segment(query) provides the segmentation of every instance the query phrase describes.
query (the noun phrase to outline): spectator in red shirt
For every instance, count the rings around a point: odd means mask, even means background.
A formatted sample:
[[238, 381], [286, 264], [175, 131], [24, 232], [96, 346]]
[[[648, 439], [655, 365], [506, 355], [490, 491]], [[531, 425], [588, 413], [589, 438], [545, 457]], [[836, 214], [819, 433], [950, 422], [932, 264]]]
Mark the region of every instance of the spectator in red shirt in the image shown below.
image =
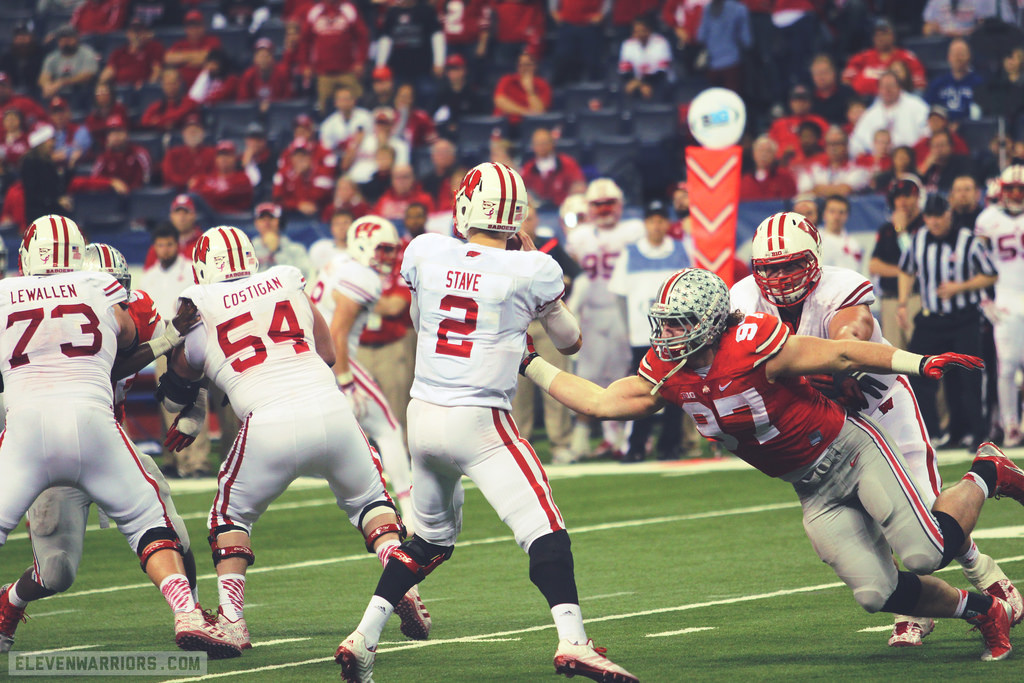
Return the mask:
[[392, 71], [387, 65], [373, 69], [372, 76], [371, 91], [363, 95], [359, 102], [359, 106], [371, 111], [383, 107], [388, 108], [392, 107], [395, 94], [394, 76]]
[[311, 70], [307, 68], [308, 64], [308, 52], [307, 47], [302, 41], [303, 34], [302, 29], [306, 15], [313, 6], [310, 2], [306, 10], [299, 19], [288, 19], [285, 23], [284, 41], [281, 54], [281, 64], [290, 75], [299, 75], [301, 90], [304, 94], [311, 89], [313, 81]]
[[415, 90], [411, 84], [403, 84], [397, 88], [394, 99], [394, 106], [396, 117], [393, 130], [397, 136], [407, 141], [413, 148], [433, 143], [437, 138], [437, 134], [433, 120], [427, 112], [415, 107]]
[[303, 141], [292, 149], [291, 163], [277, 172], [274, 177], [273, 198], [287, 212], [300, 214], [305, 217], [313, 217], [318, 215], [327, 203], [332, 191], [332, 180], [330, 176], [314, 166], [312, 155], [314, 142]]
[[344, 83], [352, 86], [358, 97], [362, 91], [360, 81], [368, 57], [369, 43], [369, 31], [355, 4], [347, 0], [323, 0], [312, 7], [306, 15], [302, 30], [301, 44], [307, 52], [304, 61], [304, 74], [306, 78], [315, 76], [319, 111], [325, 111], [336, 86]]
[[[198, 226], [196, 209], [193, 200], [186, 194], [178, 194], [170, 206], [170, 221], [178, 232], [179, 237], [178, 242], [180, 255], [191, 262], [195, 246], [202, 234], [202, 229]], [[144, 268], [149, 268], [156, 263], [158, 259], [155, 249], [151, 246], [145, 259]]]
[[29, 125], [33, 125], [38, 121], [47, 121], [48, 117], [42, 106], [30, 98], [14, 93], [10, 78], [6, 72], [0, 72], [0, 111], [12, 108], [21, 112], [25, 120]]
[[197, 112], [200, 105], [184, 93], [181, 75], [177, 69], [169, 68], [162, 72], [161, 81], [163, 97], [149, 106], [142, 115], [139, 122], [142, 127], [167, 132], [180, 129], [189, 114]]
[[152, 167], [152, 163], [148, 152], [141, 146], [130, 142], [128, 136], [127, 122], [123, 117], [115, 115], [108, 118], [105, 150], [98, 156], [92, 170], [92, 176], [96, 178], [105, 178], [121, 180], [131, 191], [149, 183]]
[[531, 50], [527, 49], [520, 54], [517, 64], [517, 73], [504, 75], [496, 85], [494, 96], [494, 116], [505, 116], [511, 125], [518, 125], [524, 116], [543, 113], [549, 109], [552, 95], [550, 86], [544, 79], [536, 75], [536, 60]]
[[801, 124], [808, 121], [814, 122], [822, 132], [828, 128], [828, 123], [821, 117], [811, 112], [811, 95], [806, 86], [798, 85], [791, 90], [789, 103], [791, 114], [775, 120], [769, 129], [768, 134], [777, 145], [779, 150], [779, 157], [783, 164], [787, 164], [799, 153], [799, 129]]
[[76, 7], [71, 18], [71, 24], [81, 34], [103, 34], [115, 32], [122, 28], [127, 17], [128, 5], [128, 0], [85, 0]]
[[98, 83], [94, 91], [94, 107], [86, 117], [84, 122], [92, 138], [95, 147], [102, 149], [105, 145], [106, 133], [106, 122], [112, 116], [116, 115], [128, 120], [128, 110], [122, 103], [115, 99], [112, 87], [105, 83]]
[[777, 199], [791, 199], [796, 193], [796, 182], [792, 173], [780, 165], [777, 159], [777, 145], [769, 136], [763, 135], [753, 142], [752, 153], [755, 168], [751, 172], [742, 174], [740, 188], [740, 200], [747, 201]]
[[0, 141], [0, 161], [5, 175], [16, 172], [20, 158], [30, 150], [28, 132], [25, 128], [24, 117], [20, 110], [13, 108], [3, 110], [2, 121], [3, 132]]
[[261, 38], [254, 44], [253, 64], [244, 72], [239, 80], [236, 97], [238, 101], [256, 101], [260, 112], [266, 112], [272, 102], [293, 98], [293, 88], [289, 71], [283, 63], [274, 63], [273, 44], [269, 38]]
[[391, 176], [392, 184], [375, 203], [373, 213], [392, 220], [402, 220], [409, 205], [413, 203], [420, 203], [428, 208], [428, 212], [433, 210], [433, 203], [429, 195], [417, 186], [412, 166], [405, 164], [396, 164], [392, 170]]
[[234, 101], [237, 93], [238, 77], [227, 70], [227, 57], [221, 49], [214, 49], [209, 51], [202, 70], [193, 83], [188, 94], [188, 98], [205, 105], [227, 101]]
[[141, 20], [133, 18], [126, 31], [127, 44], [116, 48], [111, 54], [99, 78], [102, 83], [112, 81], [117, 85], [130, 85], [137, 88], [146, 83], [156, 83], [160, 76], [164, 57], [164, 49], [161, 43], [154, 39]]
[[911, 74], [915, 90], [923, 90], [926, 85], [926, 73], [924, 67], [914, 54], [906, 50], [895, 47], [895, 34], [891, 23], [883, 18], [876, 21], [873, 37], [873, 47], [851, 56], [843, 72], [842, 80], [853, 88], [858, 94], [874, 96], [878, 90], [878, 78], [890, 68], [891, 64], [897, 61], [903, 62], [908, 68]]
[[174, 67], [178, 69], [185, 88], [190, 87], [203, 68], [210, 50], [222, 49], [221, 41], [215, 36], [207, 34], [205, 23], [202, 13], [197, 10], [189, 10], [185, 16], [185, 35], [183, 39], [172, 44], [165, 54], [164, 63], [170, 67]]
[[538, 52], [543, 43], [547, 13], [547, 0], [491, 0], [497, 27], [495, 35], [496, 57], [499, 65], [511, 64], [522, 51], [529, 47]]
[[543, 206], [558, 207], [569, 195], [586, 191], [586, 184], [584, 176], [576, 161], [568, 155], [556, 152], [554, 138], [549, 130], [541, 128], [534, 131], [531, 142], [534, 157], [524, 164], [521, 174], [531, 199]]
[[965, 141], [955, 131], [954, 127], [950, 125], [948, 111], [944, 106], [936, 104], [930, 107], [927, 121], [928, 133], [919, 140], [913, 147], [916, 159], [923, 160], [929, 155], [931, 149], [930, 138], [936, 132], [944, 131], [949, 133], [953, 146], [953, 153], [957, 155], [969, 155], [970, 151]]
[[286, 148], [282, 150], [278, 158], [277, 166], [280, 170], [289, 166], [294, 149], [299, 145], [308, 141], [312, 147], [312, 157], [315, 168], [324, 168], [329, 175], [335, 175], [339, 162], [338, 156], [334, 151], [326, 149], [319, 141], [316, 132], [316, 126], [312, 118], [305, 114], [301, 114], [295, 117], [293, 131], [293, 139]]
[[251, 209], [253, 198], [253, 187], [246, 173], [238, 168], [237, 151], [233, 142], [222, 141], [217, 144], [214, 169], [211, 173], [194, 177], [189, 182], [189, 190], [199, 195], [216, 213], [248, 213]]
[[216, 153], [213, 146], [205, 144], [205, 132], [201, 117], [197, 112], [186, 117], [182, 133], [183, 144], [171, 147], [164, 156], [161, 166], [164, 185], [183, 191], [187, 188], [189, 180], [193, 177], [213, 172]]
[[594, 81], [602, 78], [601, 63], [604, 52], [604, 34], [602, 25], [608, 6], [604, 0], [553, 0], [550, 4], [552, 17], [557, 27], [555, 47], [553, 58], [555, 71], [553, 79], [558, 86], [582, 80]]
[[371, 212], [371, 207], [362, 196], [356, 183], [346, 176], [342, 176], [336, 182], [332, 199], [321, 213], [321, 220], [326, 223], [330, 223], [334, 214], [341, 211], [349, 211], [353, 221]]

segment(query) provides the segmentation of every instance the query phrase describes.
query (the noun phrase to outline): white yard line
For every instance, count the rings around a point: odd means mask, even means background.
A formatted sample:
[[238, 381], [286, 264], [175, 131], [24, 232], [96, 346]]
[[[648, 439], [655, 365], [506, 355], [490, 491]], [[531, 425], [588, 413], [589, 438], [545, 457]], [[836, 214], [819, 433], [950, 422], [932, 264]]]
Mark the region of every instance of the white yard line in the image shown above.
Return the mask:
[[36, 619], [45, 617], [71, 613], [80, 611], [76, 609], [66, 609], [64, 610], [59, 610], [47, 612], [39, 613], [35, 613], [31, 614], [31, 618]]
[[661, 637], [667, 637], [692, 633], [713, 630], [715, 630], [715, 627], [692, 627], [690, 628], [685, 628], [680, 630], [670, 631], [648, 634], [644, 637], [650, 638]]
[[886, 625], [864, 628], [857, 631], [859, 633], [863, 633], [886, 632], [893, 630], [893, 625], [894, 624], [890, 623]]
[[622, 596], [627, 595], [631, 595], [635, 593], [634, 591], [624, 591], [612, 593], [589, 596], [585, 596], [580, 598], [581, 601], [588, 600], [594, 600], [603, 599]]
[[27, 652], [13, 652], [10, 654], [33, 655], [39, 655], [63, 652], [83, 650], [100, 647], [102, 646], [98, 644], [92, 645], [85, 645], [64, 647], [46, 650]]
[[274, 645], [306, 641], [311, 639], [311, 637], [295, 637], [293, 638], [286, 638], [256, 642], [252, 642], [252, 648], [256, 648], [270, 645]]

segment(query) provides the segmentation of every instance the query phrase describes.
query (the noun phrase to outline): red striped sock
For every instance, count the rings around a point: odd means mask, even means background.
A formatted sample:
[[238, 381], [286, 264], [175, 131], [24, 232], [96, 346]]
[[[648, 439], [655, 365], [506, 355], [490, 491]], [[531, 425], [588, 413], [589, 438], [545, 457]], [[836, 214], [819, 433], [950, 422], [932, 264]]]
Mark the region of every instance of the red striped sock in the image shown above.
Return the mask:
[[383, 542], [376, 550], [376, 553], [382, 565], [386, 566], [387, 561], [393, 552], [400, 547], [399, 541], [392, 540]]
[[241, 574], [225, 574], [218, 577], [218, 592], [221, 611], [228, 620], [235, 621], [243, 617], [245, 576]]
[[962, 618], [967, 605], [968, 593], [966, 590], [956, 589], [959, 595], [959, 600], [954, 612], [953, 617], [958, 618]]
[[192, 612], [196, 607], [187, 578], [181, 574], [171, 574], [164, 579], [159, 586], [162, 593], [170, 606], [174, 612]]

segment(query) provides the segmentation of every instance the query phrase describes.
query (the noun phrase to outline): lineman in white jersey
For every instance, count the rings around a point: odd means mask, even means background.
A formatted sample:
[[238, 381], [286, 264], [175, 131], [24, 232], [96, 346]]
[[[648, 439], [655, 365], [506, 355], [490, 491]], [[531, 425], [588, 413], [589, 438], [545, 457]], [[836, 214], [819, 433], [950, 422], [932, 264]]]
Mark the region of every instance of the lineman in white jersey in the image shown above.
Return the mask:
[[1021, 444], [1023, 438], [1020, 414], [1020, 389], [1017, 385], [1016, 374], [1019, 369], [1024, 369], [1024, 165], [1014, 164], [1004, 169], [1000, 179], [1000, 202], [991, 204], [977, 217], [974, 233], [988, 242], [991, 256], [999, 274], [995, 289], [996, 296], [994, 304], [988, 307], [987, 313], [993, 321], [994, 337], [998, 360], [997, 390], [1001, 424], [1004, 432], [1004, 446], [1013, 447]]
[[415, 376], [408, 413], [408, 432], [413, 465], [413, 504], [419, 526], [414, 536], [391, 556], [358, 628], [340, 644], [336, 656], [346, 682], [370, 682], [379, 636], [397, 600], [452, 555], [461, 524], [462, 475], [472, 479], [530, 557], [530, 577], [548, 601], [559, 636], [555, 671], [610, 682], [627, 683], [638, 679], [600, 655], [586, 635], [578, 603], [569, 538], [539, 460], [528, 442], [520, 437], [510, 414], [528, 324], [538, 317], [557, 348], [567, 354], [577, 351], [582, 343], [577, 322], [562, 303], [563, 285], [561, 269], [549, 255], [536, 251], [529, 237], [521, 237], [524, 251], [507, 251], [507, 240], [518, 233], [528, 210], [527, 191], [519, 174], [505, 165], [488, 162], [469, 170], [455, 196], [455, 230], [469, 242], [430, 233], [414, 238], [406, 250], [401, 271], [413, 294], [412, 318], [418, 334]]
[[[627, 333], [627, 325], [618, 295], [608, 291], [608, 284], [617, 261], [627, 246], [637, 242], [645, 236], [643, 220], [622, 220], [623, 192], [610, 178], [597, 178], [588, 185], [585, 195], [588, 207], [588, 221], [568, 233], [566, 249], [582, 268], [583, 274], [575, 280], [569, 307], [579, 315], [580, 325], [588, 342], [581, 350], [576, 360], [576, 374], [601, 386], [606, 386], [629, 373], [632, 356]], [[612, 454], [617, 456], [625, 451], [627, 437], [625, 423], [605, 420], [601, 424], [604, 440], [598, 449], [598, 454]], [[578, 415], [571, 448], [576, 458], [589, 456], [590, 420]]]
[[[29, 523], [33, 563], [18, 580], [13, 590], [22, 601], [34, 601], [65, 591], [74, 583], [81, 560], [89, 511], [93, 501], [86, 493], [72, 486], [55, 486], [39, 495], [26, 514]], [[129, 357], [119, 356], [114, 368], [115, 376], [132, 375], [116, 381], [114, 389], [114, 410], [117, 420], [122, 421], [126, 391], [136, 371], [181, 342], [181, 334], [195, 323], [190, 313], [184, 312], [176, 316], [174, 329], [166, 325], [156, 312], [152, 300], [142, 290], [130, 290], [131, 279], [124, 256], [110, 245], [93, 243], [86, 247], [82, 270], [109, 273], [130, 293], [126, 308], [135, 322], [140, 349]], [[151, 456], [135, 451], [145, 470], [159, 486], [159, 492], [168, 516], [182, 544], [185, 573], [197, 604], [196, 571], [187, 528], [174, 506], [166, 480]], [[9, 614], [0, 607], [0, 652], [9, 650], [13, 642], [14, 631], [22, 614]], [[105, 526], [105, 516], [101, 516], [101, 526]], [[24, 612], [24, 608], [12, 611]]]
[[348, 231], [346, 251], [336, 255], [319, 274], [310, 296], [329, 325], [336, 355], [334, 370], [338, 385], [349, 399], [360, 426], [376, 444], [403, 516], [410, 528], [415, 528], [414, 517], [408, 506], [411, 478], [408, 454], [400, 425], [383, 393], [371, 375], [355, 361], [360, 336], [365, 328], [369, 314], [380, 298], [382, 290], [381, 276], [390, 273], [395, 264], [401, 243], [396, 227], [388, 220], [378, 216], [365, 216], [352, 224]]
[[[21, 277], [0, 281], [0, 314], [8, 323], [0, 332], [0, 358], [6, 398], [7, 426], [0, 439], [0, 471], [4, 472], [0, 495], [0, 546], [39, 494], [54, 485], [78, 487], [110, 516], [139, 556], [143, 571], [158, 586], [175, 614], [175, 640], [182, 649], [206, 651], [211, 657], [237, 657], [240, 651], [222, 630], [207, 623], [200, 608], [195, 604], [184, 572], [181, 542], [171, 523], [156, 481], [146, 472], [135, 449], [114, 418], [111, 375], [118, 350], [130, 350], [137, 341], [137, 328], [124, 304], [128, 294], [110, 274], [81, 271], [85, 243], [76, 223], [64, 217], [49, 214], [30, 224], [20, 251]], [[13, 587], [0, 594], [0, 615], [24, 608], [25, 602]]]
[[[789, 212], [771, 215], [758, 226], [752, 245], [752, 275], [735, 284], [731, 291], [731, 306], [745, 313], [765, 312], [779, 317], [794, 334], [830, 339], [851, 339], [887, 343], [868, 308], [875, 300], [872, 284], [860, 274], [848, 269], [820, 265], [821, 239], [815, 226], [800, 214]], [[941, 482], [934, 451], [921, 418], [915, 397], [905, 376], [860, 373], [855, 377], [845, 376], [809, 378], [810, 382], [851, 410], [858, 410], [884, 428], [898, 448], [929, 506], [939, 493]], [[970, 550], [958, 558], [966, 577], [979, 590], [1008, 601], [1013, 608], [1015, 624], [1024, 618], [1024, 604], [1017, 590], [991, 558], [978, 552], [973, 542]], [[935, 627], [931, 619], [897, 615], [889, 646], [921, 645], [921, 640]]]
[[[194, 302], [202, 322], [187, 335], [184, 345], [174, 352], [158, 389], [167, 410], [176, 412], [194, 402], [204, 375], [225, 393], [243, 425], [218, 475], [218, 488], [209, 517], [210, 543], [217, 572], [220, 603], [218, 621], [241, 648], [250, 645], [243, 611], [245, 571], [255, 560], [250, 541], [252, 527], [274, 499], [298, 476], [319, 475], [326, 479], [340, 507], [365, 538], [368, 551], [377, 553], [383, 562], [405, 534], [393, 504], [385, 491], [378, 461], [357, 424], [347, 401], [338, 390], [330, 366], [335, 361], [328, 326], [304, 293], [305, 281], [299, 269], [279, 265], [257, 275], [258, 265], [250, 240], [238, 228], [222, 226], [205, 231], [197, 243], [192, 264], [197, 285], [186, 289], [180, 297]], [[430, 622], [418, 621], [418, 637], [424, 638]]]

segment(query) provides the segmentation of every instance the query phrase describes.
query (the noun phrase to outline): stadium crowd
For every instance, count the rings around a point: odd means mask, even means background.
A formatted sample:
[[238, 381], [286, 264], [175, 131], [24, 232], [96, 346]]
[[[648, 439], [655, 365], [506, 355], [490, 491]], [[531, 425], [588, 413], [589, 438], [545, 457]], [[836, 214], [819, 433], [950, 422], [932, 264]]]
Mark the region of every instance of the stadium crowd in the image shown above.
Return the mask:
[[[12, 239], [38, 216], [56, 212], [73, 217], [92, 240], [113, 243], [148, 230], [152, 239], [141, 284], [170, 320], [177, 294], [189, 284], [191, 251], [204, 227], [230, 223], [252, 234], [261, 263], [295, 265], [311, 280], [341, 245], [351, 221], [372, 213], [395, 221], [407, 239], [423, 232], [450, 232], [453, 194], [466, 170], [487, 158], [520, 169], [536, 209], [560, 216], [561, 224], [534, 228], [591, 280], [611, 278], [615, 257], [631, 243], [684, 240], [689, 216], [684, 156], [689, 101], [708, 85], [735, 89], [748, 105], [740, 201], [785, 201], [815, 222], [823, 234], [824, 262], [876, 275], [884, 335], [895, 344], [908, 346], [919, 296], [900, 297], [896, 280], [909, 235], [925, 224], [924, 199], [929, 194], [947, 196], [955, 229], [971, 229], [985, 201], [997, 201], [999, 175], [1014, 157], [1024, 157], [1024, 35], [1019, 4], [1005, 0], [240, 0], [161, 2], [145, 0], [6, 0], [0, 8], [0, 226]], [[412, 363], [370, 361], [411, 354], [413, 336], [404, 310], [372, 319], [361, 349], [400, 421], [404, 421]], [[646, 232], [638, 225], [602, 264], [589, 263], [589, 246], [567, 237], [580, 222], [597, 222], [609, 204], [615, 226], [625, 206], [645, 206]], [[557, 460], [568, 461], [588, 454], [589, 424], [570, 430], [565, 408], [550, 406], [545, 417]], [[847, 231], [851, 203], [873, 195], [885, 198], [890, 220], [853, 231], [878, 230], [878, 247], [870, 254]], [[984, 316], [979, 321], [991, 372], [982, 406], [993, 435], [1020, 442], [1018, 425], [1002, 425], [998, 412], [992, 326]], [[612, 428], [598, 452], [634, 460], [644, 458], [647, 446]], [[177, 473], [191, 477], [210, 473], [203, 451], [177, 461]], [[953, 444], [986, 438], [958, 427], [955, 419], [932, 436]], [[659, 446], [659, 457], [674, 458], [691, 448], [694, 433], [686, 429], [681, 447]], [[392, 277], [383, 292], [401, 298], [401, 278]], [[529, 401], [516, 420], [525, 427], [533, 407]], [[911, 319], [897, 320], [899, 305], [910, 305]]]

